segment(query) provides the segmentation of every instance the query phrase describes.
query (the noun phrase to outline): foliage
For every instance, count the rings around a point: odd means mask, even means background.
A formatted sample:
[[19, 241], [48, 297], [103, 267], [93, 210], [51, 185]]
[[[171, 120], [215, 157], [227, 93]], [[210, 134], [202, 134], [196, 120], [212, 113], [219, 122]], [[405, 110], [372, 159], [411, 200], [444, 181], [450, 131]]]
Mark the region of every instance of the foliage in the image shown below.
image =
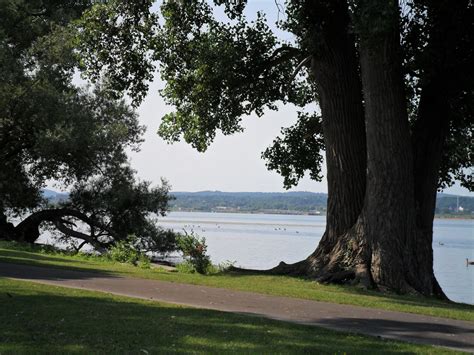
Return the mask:
[[321, 117], [300, 112], [298, 122], [293, 126], [289, 128], [283, 128], [281, 131], [283, 138], [277, 137], [273, 142], [272, 146], [268, 148], [262, 153], [262, 157], [267, 161], [267, 168], [270, 170], [276, 170], [284, 179], [284, 187], [288, 189], [297, 185], [299, 181], [304, 175], [306, 171], [309, 171], [311, 180], [321, 181], [322, 177], [321, 172], [321, 166], [323, 159], [321, 152], [324, 148], [324, 144], [322, 136]]
[[74, 52], [75, 35], [67, 25], [82, 14], [84, 10], [93, 4], [89, 1], [37, 1], [7, 0], [0, 3], [0, 78], [0, 180], [0, 209], [3, 213], [6, 208], [18, 210], [37, 207], [42, 200], [38, 190], [50, 178], [69, 184], [100, 172], [107, 164], [125, 160], [125, 147], [136, 149], [144, 129], [139, 124], [135, 113], [122, 101], [113, 99], [100, 85], [92, 89], [79, 89], [72, 84], [74, 70], [78, 64]]
[[[120, 1], [112, 1], [109, 6], [96, 6], [85, 14], [81, 23], [81, 54], [94, 78], [101, 74], [107, 77], [112, 89], [118, 92], [129, 87], [131, 92], [136, 92], [139, 86], [146, 89], [142, 84], [137, 85], [137, 81], [148, 79], [141, 73], [128, 72], [129, 75], [115, 75], [127, 68], [150, 65], [150, 60], [143, 57], [143, 37], [149, 38], [148, 47], [153, 59], [159, 61], [161, 77], [168, 83], [161, 93], [165, 100], [176, 107], [176, 111], [163, 117], [159, 134], [172, 143], [182, 137], [200, 151], [204, 151], [214, 138], [217, 129], [226, 135], [241, 131], [240, 118], [253, 112], [261, 116], [265, 108], [276, 109], [274, 102], [280, 100], [302, 104], [311, 101], [309, 86], [305, 80], [292, 80], [294, 69], [302, 57], [295, 49], [278, 41], [269, 28], [263, 15], [257, 13], [257, 18], [249, 25], [242, 16], [232, 22], [222, 24], [213, 18], [212, 9], [207, 1], [183, 2], [165, 1], [160, 9], [165, 21], [163, 25], [157, 24], [144, 28], [129, 22], [117, 22], [117, 14], [128, 18], [130, 9], [119, 6]], [[152, 21], [150, 10], [143, 7], [133, 16]], [[135, 56], [126, 58], [122, 55], [124, 46]], [[139, 102], [145, 93], [141, 92], [132, 97]], [[109, 36], [118, 36], [119, 41], [108, 41]], [[103, 70], [103, 66], [111, 67], [112, 62], [114, 70]], [[125, 33], [132, 35], [125, 38]], [[277, 50], [279, 45], [285, 46]]]
[[[128, 166], [123, 165], [109, 170], [104, 174], [97, 176], [86, 181], [76, 184], [70, 195], [70, 199], [63, 205], [87, 213], [94, 223], [89, 226], [89, 234], [106, 248], [116, 246], [118, 241], [123, 241], [122, 246], [133, 245], [133, 249], [141, 253], [151, 252], [158, 253], [165, 253], [176, 249], [176, 236], [174, 232], [162, 228], [157, 225], [155, 216], [164, 216], [167, 210], [169, 198], [169, 185], [163, 180], [161, 186], [152, 187], [150, 182], [136, 180], [134, 171]], [[132, 241], [130, 235], [134, 236]]]
[[409, 1], [404, 5], [402, 13], [402, 40], [404, 60], [404, 67], [411, 125], [416, 125], [421, 93], [431, 86], [435, 86], [435, 90], [442, 90], [447, 98], [449, 110], [445, 119], [448, 123], [448, 132], [443, 152], [441, 168], [439, 174], [439, 187], [442, 189], [452, 185], [455, 180], [460, 181], [462, 186], [472, 191], [474, 190], [473, 172], [474, 160], [472, 146], [474, 127], [473, 113], [474, 109], [474, 94], [472, 86], [474, 79], [474, 72], [472, 65], [474, 58], [474, 36], [474, 24], [472, 20], [474, 13], [474, 6], [466, 0], [456, 2], [455, 6], [449, 1], [439, 1], [424, 0], [420, 1]]
[[[124, 91], [128, 90], [136, 106], [143, 99], [148, 87], [148, 83], [153, 77], [154, 66], [150, 54], [150, 45], [154, 46], [155, 39], [151, 37], [157, 27], [157, 16], [149, 11], [154, 1], [150, 0], [140, 1], [128, 1], [112, 0], [105, 2], [98, 2], [84, 13], [78, 34], [81, 40], [78, 44], [81, 52], [80, 58], [81, 62], [81, 68], [92, 80], [101, 82], [101, 77], [107, 77], [108, 88], [115, 97], [122, 97]], [[96, 57], [96, 52], [103, 53]], [[99, 37], [105, 41], [98, 41]]]
[[107, 253], [107, 257], [114, 261], [125, 263], [129, 263], [135, 265], [142, 264], [144, 261], [149, 267], [149, 260], [147, 256], [141, 253], [135, 249], [132, 239], [127, 240], [121, 240], [116, 243], [110, 247]]
[[[323, 193], [301, 192], [272, 193], [252, 192], [232, 192], [204, 191], [202, 192], [172, 192], [175, 199], [170, 202], [170, 208], [173, 210], [188, 210], [209, 212], [211, 211], [268, 212], [270, 211], [275, 212], [288, 213], [288, 211], [299, 212], [309, 212], [317, 210], [322, 212], [326, 211], [328, 194]], [[436, 204], [436, 214], [454, 213], [459, 199], [459, 205], [464, 209], [464, 213], [470, 214], [474, 209], [474, 197], [449, 195], [440, 193], [437, 197]]]
[[201, 274], [206, 274], [210, 265], [211, 267], [210, 257], [206, 254], [207, 250], [207, 246], [205, 242], [205, 238], [199, 238], [199, 236], [192, 231], [188, 233], [189, 232], [184, 231], [184, 234], [180, 234], [177, 238], [177, 242], [178, 248], [182, 253], [184, 257], [189, 264], [182, 266], [184, 272], [185, 271], [191, 269], [190, 266], [197, 272]]
[[[6, 0], [0, 3], [0, 116], [0, 234], [10, 239], [25, 240], [25, 236], [34, 241], [40, 223], [48, 222], [63, 233], [62, 240], [67, 242], [77, 253], [87, 242], [101, 252], [134, 234], [136, 239], [133, 249], [141, 253], [152, 251], [163, 253], [175, 248], [174, 233], [159, 228], [151, 215], [164, 215], [167, 208], [169, 186], [164, 182], [160, 187], [152, 187], [149, 182], [137, 181], [127, 162], [126, 150], [138, 151], [145, 128], [139, 124], [137, 115], [120, 96], [108, 89], [106, 82], [96, 82], [95, 86], [79, 88], [73, 84], [73, 75], [84, 66], [77, 52], [77, 31], [72, 25], [87, 10], [91, 10], [93, 5], [102, 6], [95, 1], [47, 1]], [[69, 201], [63, 201], [52, 208], [41, 196], [40, 190], [48, 180], [53, 180], [65, 187], [72, 188]], [[19, 223], [26, 229], [17, 231], [8, 223], [6, 213], [25, 214], [26, 210], [34, 212]], [[140, 4], [121, 4], [134, 13]], [[137, 20], [123, 17], [121, 21], [126, 23]], [[34, 220], [47, 215], [44, 220]], [[139, 68], [132, 68], [136, 75]]]
[[188, 260], [184, 260], [184, 261], [177, 264], [176, 266], [176, 270], [180, 273], [188, 274], [191, 273], [195, 273], [196, 271], [196, 269], [194, 265]]
[[[212, 3], [205, 1], [182, 2], [165, 0], [161, 7], [162, 22], [158, 20], [146, 3], [132, 14], [130, 7], [119, 5], [122, 1], [111, 1], [109, 5], [96, 6], [85, 14], [80, 24], [82, 45], [81, 50], [90, 73], [97, 78], [101, 74], [108, 78], [113, 90], [131, 89], [137, 102], [143, 98], [147, 79], [142, 70], [135, 72], [129, 70], [142, 64], [151, 71], [152, 59], [157, 61], [166, 87], [160, 94], [177, 109], [163, 118], [159, 134], [170, 142], [183, 139], [200, 151], [204, 151], [213, 140], [218, 130], [227, 135], [242, 131], [241, 120], [250, 113], [263, 114], [265, 109], [276, 109], [279, 102], [292, 103], [302, 106], [319, 99], [319, 91], [310, 73], [309, 62], [301, 66], [305, 58], [318, 56], [322, 42], [319, 33], [332, 23], [317, 24], [311, 14], [316, 13], [329, 18], [338, 6], [347, 6], [346, 2], [323, 1], [311, 2], [289, 0], [285, 2], [285, 18], [276, 24], [279, 29], [295, 36], [294, 44], [279, 40], [271, 30], [263, 14], [256, 14], [255, 19], [249, 20], [245, 14], [246, 1], [235, 2], [215, 0], [214, 5], [222, 7], [229, 18], [218, 21]], [[439, 89], [448, 92], [450, 111], [445, 118], [450, 124], [439, 175], [439, 187], [443, 188], [452, 184], [456, 178], [466, 187], [472, 189], [472, 102], [472, 47], [472, 5], [467, 1], [458, 1], [454, 7], [449, 1], [403, 1], [401, 32], [406, 80], [407, 101], [410, 107], [412, 123], [416, 122], [420, 91], [426, 87], [437, 68], [443, 68], [449, 78]], [[320, 178], [322, 138], [318, 132], [315, 136], [307, 135], [307, 129], [317, 126], [319, 121], [316, 115], [302, 115], [295, 126], [283, 130], [282, 135], [263, 154], [269, 168], [282, 174], [285, 187], [295, 185], [306, 170], [313, 178]], [[369, 28], [364, 14], [357, 13], [358, 2], [349, 2], [350, 14], [356, 14], [347, 30], [353, 33], [355, 28], [381, 32], [388, 26], [382, 21]], [[438, 55], [440, 48], [427, 44], [440, 33], [445, 38], [437, 43], [443, 48], [451, 48], [450, 56]], [[446, 13], [452, 15], [450, 28], [440, 28], [440, 18]], [[136, 26], [133, 21], [118, 22], [120, 16], [141, 18]], [[144, 38], [148, 39], [147, 45], [151, 58], [144, 58]], [[113, 63], [119, 70], [101, 70], [103, 65], [112, 67]], [[121, 47], [128, 48], [127, 55], [121, 55]], [[118, 74], [126, 70], [127, 75]]]
[[327, 194], [322, 193], [300, 192], [274, 193], [252, 192], [231, 192], [209, 191], [201, 192], [173, 192], [174, 200], [170, 201], [170, 208], [176, 210], [219, 211], [223, 211], [228, 210], [244, 212], [259, 212], [272, 210], [277, 211], [295, 211], [308, 212], [316, 210], [325, 210], [327, 203]]

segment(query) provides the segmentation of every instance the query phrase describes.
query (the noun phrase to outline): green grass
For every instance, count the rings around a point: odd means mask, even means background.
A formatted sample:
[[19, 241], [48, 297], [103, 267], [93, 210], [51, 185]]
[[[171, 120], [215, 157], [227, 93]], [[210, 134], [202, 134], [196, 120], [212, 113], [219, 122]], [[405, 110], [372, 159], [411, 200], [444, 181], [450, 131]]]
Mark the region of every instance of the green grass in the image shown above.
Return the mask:
[[104, 272], [126, 276], [202, 285], [290, 297], [383, 309], [456, 319], [474, 321], [474, 306], [470, 305], [412, 296], [404, 296], [363, 290], [348, 286], [322, 285], [305, 279], [279, 276], [247, 275], [235, 273], [227, 273], [203, 276], [204, 275], [172, 272], [161, 269], [143, 269], [129, 265], [111, 262], [104, 258], [96, 257], [89, 257], [82, 255], [72, 256], [41, 248], [9, 242], [0, 242], [0, 261], [7, 262], [81, 270]]
[[241, 353], [269, 354], [282, 353], [298, 353], [365, 354], [370, 353], [403, 354], [424, 354], [455, 353], [447, 349], [397, 342], [327, 330], [322, 328], [269, 320], [262, 318], [172, 305], [88, 291], [64, 288], [21, 281], [0, 278], [0, 354], [111, 353], [149, 354], [156, 353], [204, 353], [208, 354]]

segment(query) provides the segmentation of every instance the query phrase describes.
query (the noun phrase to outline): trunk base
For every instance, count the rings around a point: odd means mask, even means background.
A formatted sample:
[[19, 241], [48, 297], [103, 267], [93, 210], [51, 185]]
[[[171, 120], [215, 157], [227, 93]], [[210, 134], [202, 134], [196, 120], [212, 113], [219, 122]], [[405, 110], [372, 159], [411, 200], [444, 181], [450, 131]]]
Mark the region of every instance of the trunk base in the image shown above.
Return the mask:
[[339, 238], [335, 244], [331, 245], [327, 231], [317, 248], [308, 258], [292, 264], [288, 264], [282, 261], [276, 267], [266, 270], [255, 270], [233, 267], [228, 270], [231, 271], [248, 274], [275, 275], [302, 277], [324, 284], [345, 284], [368, 290], [377, 290], [384, 293], [409, 294], [420, 296], [435, 297], [444, 300], [448, 300], [438, 283], [432, 271], [427, 277], [432, 281], [428, 284], [411, 283], [404, 270], [400, 270], [396, 277], [399, 287], [375, 281], [373, 275], [380, 274], [374, 267], [372, 263], [372, 247], [367, 241], [363, 221], [360, 217], [356, 224], [345, 234]]

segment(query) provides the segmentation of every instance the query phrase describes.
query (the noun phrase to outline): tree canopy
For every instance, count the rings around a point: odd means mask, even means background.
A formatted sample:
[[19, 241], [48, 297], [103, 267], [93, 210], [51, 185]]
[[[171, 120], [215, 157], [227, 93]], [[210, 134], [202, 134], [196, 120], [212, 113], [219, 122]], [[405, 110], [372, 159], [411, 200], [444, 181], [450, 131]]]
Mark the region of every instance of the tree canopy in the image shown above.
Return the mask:
[[[78, 87], [73, 81], [81, 66], [81, 58], [77, 54], [77, 33], [72, 25], [95, 1], [39, 1], [7, 0], [0, 4], [0, 120], [0, 237], [33, 242], [39, 237], [41, 224], [48, 221], [69, 240], [76, 238], [81, 248], [86, 242], [100, 251], [133, 234], [142, 251], [164, 251], [174, 248], [172, 233], [158, 228], [150, 213], [163, 215], [167, 209], [169, 187], [165, 181], [160, 187], [152, 187], [150, 183], [138, 180], [128, 163], [126, 149], [138, 150], [145, 128], [140, 124], [136, 113], [123, 98], [118, 98], [101, 83], [91, 86]], [[51, 206], [42, 197], [41, 190], [48, 181], [54, 181], [63, 187], [72, 189], [69, 200], [61, 206]], [[15, 214], [22, 219], [15, 228], [6, 217]]]
[[[323, 44], [310, 33], [318, 30], [305, 10], [305, 1], [286, 1], [285, 6], [286, 17], [275, 25], [280, 29], [292, 33], [295, 39], [292, 43], [278, 39], [267, 22], [264, 14], [258, 13], [252, 21], [247, 20], [245, 11], [246, 1], [233, 2], [215, 1], [214, 5], [223, 6], [228, 18], [218, 20], [210, 2], [202, 0], [192, 2], [164, 1], [161, 7], [161, 17], [151, 11], [152, 0], [135, 7], [121, 1], [110, 1], [106, 4], [101, 4], [86, 12], [81, 24], [82, 52], [86, 66], [96, 79], [103, 76], [109, 79], [110, 88], [118, 93], [128, 90], [138, 104], [147, 93], [148, 83], [157, 67], [166, 86], [160, 93], [176, 110], [163, 117], [159, 134], [171, 143], [181, 138], [203, 152], [219, 131], [226, 135], [242, 131], [241, 120], [250, 113], [263, 114], [265, 109], [277, 109], [276, 103], [290, 103], [303, 107], [318, 97], [318, 88], [308, 69], [308, 56]], [[472, 99], [471, 78], [472, 47], [470, 35], [472, 7], [463, 3], [452, 10], [449, 2], [412, 1], [404, 3], [400, 16], [405, 86], [411, 111], [410, 120], [414, 127], [422, 86], [430, 82], [433, 71], [442, 66], [450, 80], [443, 89], [450, 95], [449, 132], [439, 176], [439, 188], [452, 185], [458, 179], [464, 187], [472, 189], [472, 155], [469, 142], [472, 138]], [[269, 168], [277, 171], [283, 175], [287, 187], [294, 186], [302, 175], [302, 171], [310, 171], [312, 179], [319, 174], [318, 164], [306, 161], [307, 151], [317, 146], [308, 139], [308, 129], [314, 129], [313, 119], [309, 127], [302, 129], [307, 120], [304, 114], [298, 122], [299, 130], [286, 129], [263, 156], [267, 159]], [[436, 47], [450, 48], [449, 57], [437, 56], [436, 49], [427, 44], [430, 30], [440, 36], [446, 32], [446, 26], [449, 34]], [[330, 14], [338, 5], [323, 1], [314, 3], [314, 12]], [[298, 140], [307, 140], [298, 153], [291, 144], [282, 145], [282, 141], [295, 141], [298, 132]], [[451, 16], [447, 25], [440, 24], [442, 15]], [[322, 138], [321, 130], [314, 130], [313, 137], [317, 140]], [[124, 47], [127, 55], [121, 54]]]

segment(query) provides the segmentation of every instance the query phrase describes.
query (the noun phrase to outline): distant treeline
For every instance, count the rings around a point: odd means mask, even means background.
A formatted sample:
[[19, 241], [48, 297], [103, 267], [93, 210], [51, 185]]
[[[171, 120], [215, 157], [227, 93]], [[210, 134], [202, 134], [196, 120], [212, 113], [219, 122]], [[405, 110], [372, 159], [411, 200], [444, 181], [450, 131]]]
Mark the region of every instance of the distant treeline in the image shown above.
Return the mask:
[[[327, 194], [323, 193], [303, 192], [270, 193], [256, 192], [234, 192], [205, 191], [201, 192], [175, 192], [171, 194], [176, 198], [170, 202], [170, 206], [172, 210], [214, 212], [257, 212], [280, 213], [317, 213], [326, 214]], [[441, 215], [468, 215], [473, 216], [474, 208], [474, 197], [459, 196], [440, 193], [437, 198], [436, 214]], [[43, 190], [43, 196], [54, 202], [58, 202], [68, 199], [68, 193], [59, 193], [49, 190]]]
[[182, 192], [175, 192], [171, 194], [177, 198], [170, 203], [173, 210], [213, 211], [230, 212], [259, 212], [263, 211], [270, 212], [287, 211], [307, 213], [319, 211], [323, 214], [325, 213], [327, 201], [327, 194], [323, 193], [299, 192], [275, 193], [249, 192], [234, 192], [205, 191], [196, 193]]
[[[286, 212], [299, 213], [314, 213], [319, 212], [325, 215], [327, 202], [327, 194], [323, 193], [301, 192], [271, 193], [253, 192], [233, 192], [205, 191], [201, 192], [175, 192], [171, 194], [177, 199], [171, 201], [171, 210], [195, 211], [238, 212], [267, 212], [282, 213]], [[474, 197], [459, 196], [444, 194], [438, 194], [436, 214], [453, 214], [471, 215], [474, 210]]]

